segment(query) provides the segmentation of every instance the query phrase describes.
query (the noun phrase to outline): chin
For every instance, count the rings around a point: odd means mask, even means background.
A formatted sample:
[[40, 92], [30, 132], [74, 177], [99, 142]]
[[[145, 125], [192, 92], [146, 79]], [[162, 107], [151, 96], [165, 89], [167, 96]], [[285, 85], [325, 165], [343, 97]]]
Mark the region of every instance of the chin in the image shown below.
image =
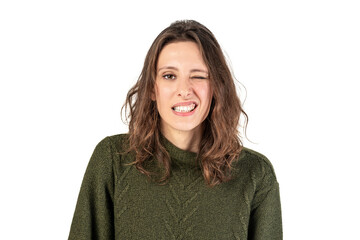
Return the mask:
[[178, 131], [187, 132], [195, 131], [201, 126], [199, 125], [194, 125], [190, 124], [185, 126], [184, 125], [178, 126], [180, 125], [176, 126], [174, 126], [172, 127]]

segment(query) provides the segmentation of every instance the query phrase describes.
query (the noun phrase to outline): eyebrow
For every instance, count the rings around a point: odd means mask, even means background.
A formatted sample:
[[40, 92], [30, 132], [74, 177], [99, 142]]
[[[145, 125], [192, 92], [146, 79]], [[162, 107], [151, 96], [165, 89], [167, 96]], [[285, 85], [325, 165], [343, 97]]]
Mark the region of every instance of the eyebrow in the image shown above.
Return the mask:
[[[159, 72], [164, 69], [172, 69], [178, 71], [179, 69], [175, 67], [171, 66], [166, 66], [159, 68], [158, 71]], [[201, 69], [191, 69], [190, 72], [202, 72], [208, 74], [208, 71]]]

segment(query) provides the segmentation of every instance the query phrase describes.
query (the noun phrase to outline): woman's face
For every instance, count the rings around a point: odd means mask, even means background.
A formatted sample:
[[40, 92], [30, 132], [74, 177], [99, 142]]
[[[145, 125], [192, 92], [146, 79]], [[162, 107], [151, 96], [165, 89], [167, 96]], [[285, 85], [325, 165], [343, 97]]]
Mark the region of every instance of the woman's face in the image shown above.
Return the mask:
[[206, 118], [209, 112], [212, 98], [212, 91], [210, 86], [208, 70], [204, 62], [197, 44], [193, 42], [188, 41], [186, 42], [177, 42], [166, 45], [159, 54], [156, 71], [155, 93], [152, 97], [152, 100], [156, 101], [158, 110], [161, 118], [161, 129], [165, 135], [173, 133], [174, 131], [200, 133], [202, 123]]

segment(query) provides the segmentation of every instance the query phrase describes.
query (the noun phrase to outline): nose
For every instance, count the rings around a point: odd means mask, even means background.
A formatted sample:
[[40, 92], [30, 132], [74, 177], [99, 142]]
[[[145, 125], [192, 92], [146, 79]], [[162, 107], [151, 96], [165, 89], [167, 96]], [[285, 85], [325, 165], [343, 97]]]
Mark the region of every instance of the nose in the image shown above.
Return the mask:
[[179, 96], [186, 99], [191, 97], [193, 92], [191, 84], [189, 80], [190, 79], [184, 78], [183, 79], [179, 79], [178, 92], [178, 96]]
[[191, 90], [189, 89], [183, 89], [185, 90], [180, 90], [179, 95], [180, 96], [184, 98], [189, 98], [191, 94]]

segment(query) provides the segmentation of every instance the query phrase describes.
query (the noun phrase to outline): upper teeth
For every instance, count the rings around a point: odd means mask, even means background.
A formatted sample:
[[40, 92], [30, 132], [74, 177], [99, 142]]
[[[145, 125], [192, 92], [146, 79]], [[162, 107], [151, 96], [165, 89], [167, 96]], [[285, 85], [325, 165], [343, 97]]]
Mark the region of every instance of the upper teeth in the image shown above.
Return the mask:
[[177, 106], [173, 108], [176, 112], [188, 112], [192, 111], [195, 107], [196, 105], [194, 104], [190, 104], [192, 105], [184, 106]]

